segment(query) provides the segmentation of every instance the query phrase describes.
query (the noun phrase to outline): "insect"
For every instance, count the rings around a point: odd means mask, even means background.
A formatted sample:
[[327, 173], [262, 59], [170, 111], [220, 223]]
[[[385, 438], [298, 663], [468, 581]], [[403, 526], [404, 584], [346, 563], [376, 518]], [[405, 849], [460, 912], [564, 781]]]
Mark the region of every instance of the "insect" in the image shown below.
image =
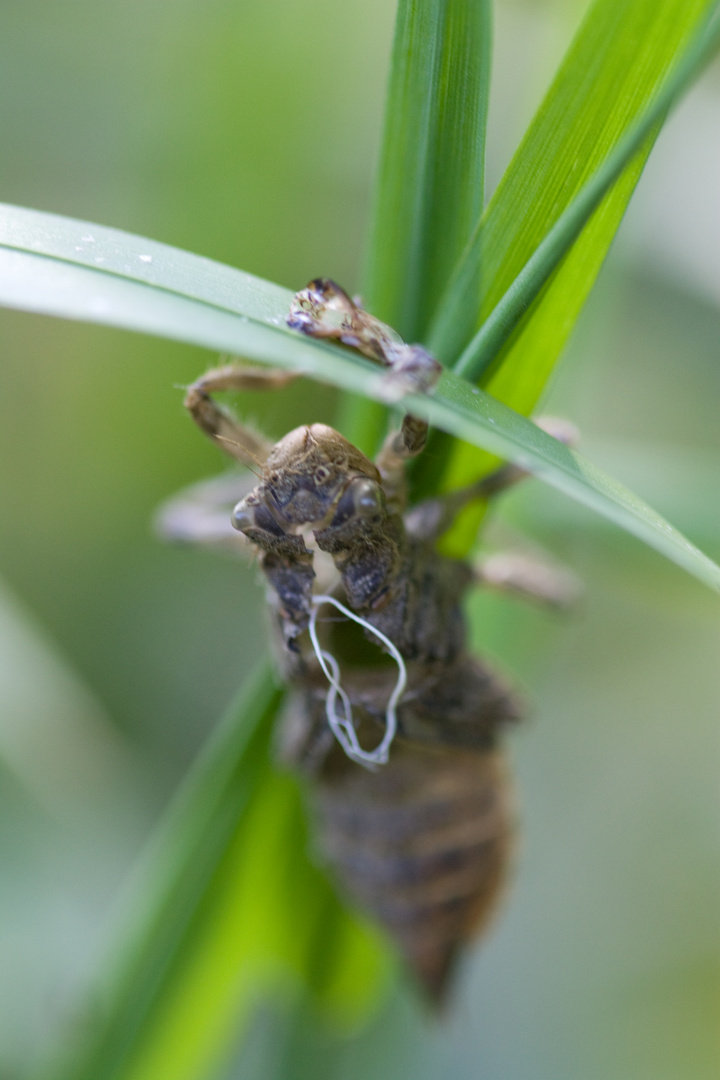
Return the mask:
[[[344, 893], [385, 928], [431, 1001], [442, 1001], [459, 951], [488, 921], [500, 893], [513, 842], [514, 813], [510, 782], [499, 742], [503, 729], [521, 717], [519, 699], [504, 681], [469, 651], [462, 605], [467, 591], [480, 583], [561, 607], [575, 596], [575, 582], [565, 573], [512, 555], [495, 555], [476, 565], [439, 555], [437, 543], [465, 504], [494, 497], [525, 474], [508, 463], [466, 489], [408, 507], [405, 466], [424, 450], [428, 424], [409, 414], [387, 438], [374, 463], [334, 429], [317, 423], [296, 428], [274, 445], [238, 421], [213, 398], [217, 391], [286, 386], [296, 375], [233, 364], [209, 371], [188, 388], [185, 404], [194, 420], [227, 454], [261, 474], [256, 484], [223, 477], [207, 481], [172, 500], [161, 510], [161, 531], [170, 539], [255, 551], [266, 580], [278, 661], [290, 689], [278, 739], [278, 758], [306, 777], [318, 852]], [[440, 367], [421, 347], [404, 345], [394, 332], [364, 311], [334, 282], [318, 279], [295, 297], [287, 322], [311, 335], [336, 339], [385, 364], [394, 394], [399, 386], [431, 389]], [[556, 423], [551, 430], [567, 442], [570, 429]], [[233, 501], [230, 529], [226, 508]]]

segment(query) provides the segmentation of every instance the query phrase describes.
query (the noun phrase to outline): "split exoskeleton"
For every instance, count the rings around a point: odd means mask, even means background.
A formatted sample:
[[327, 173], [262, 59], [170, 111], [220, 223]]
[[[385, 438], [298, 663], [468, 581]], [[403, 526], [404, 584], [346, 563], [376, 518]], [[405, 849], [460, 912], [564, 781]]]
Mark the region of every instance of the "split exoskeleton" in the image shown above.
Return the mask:
[[[188, 388], [186, 404], [194, 420], [225, 452], [261, 475], [232, 510], [233, 533], [219, 509], [238, 494], [238, 481], [223, 477], [200, 485], [167, 504], [160, 517], [162, 532], [171, 539], [256, 551], [268, 585], [280, 667], [291, 689], [278, 741], [280, 758], [307, 777], [319, 853], [350, 900], [370, 913], [390, 934], [431, 999], [440, 1000], [459, 947], [480, 929], [493, 909], [508, 860], [514, 828], [511, 791], [498, 739], [503, 728], [521, 715], [517, 698], [504, 682], [468, 650], [463, 597], [476, 584], [512, 591], [552, 605], [565, 605], [576, 591], [567, 574], [516, 556], [497, 555], [476, 566], [440, 555], [436, 543], [469, 501], [490, 499], [525, 474], [508, 464], [466, 489], [407, 508], [405, 467], [426, 445], [427, 423], [407, 414], [372, 462], [338, 432], [320, 423], [298, 427], [272, 446], [214, 401], [216, 392], [285, 386], [296, 375], [229, 364], [209, 372]], [[337, 339], [386, 365], [391, 388], [431, 389], [440, 367], [420, 346], [405, 346], [391, 330], [362, 310], [335, 283], [319, 280], [297, 295], [287, 322], [306, 333]], [[405, 677], [394, 713], [389, 753], [372, 757], [388, 731], [388, 703], [397, 684], [398, 668], [387, 660], [383, 639], [395, 646]], [[349, 751], [333, 722], [340, 692], [359, 754]], [[375, 650], [367, 650], [360, 630], [329, 607], [318, 618], [318, 593], [360, 619]], [[555, 425], [549, 430], [567, 441], [568, 427]], [[335, 685], [323, 657], [334, 665]]]

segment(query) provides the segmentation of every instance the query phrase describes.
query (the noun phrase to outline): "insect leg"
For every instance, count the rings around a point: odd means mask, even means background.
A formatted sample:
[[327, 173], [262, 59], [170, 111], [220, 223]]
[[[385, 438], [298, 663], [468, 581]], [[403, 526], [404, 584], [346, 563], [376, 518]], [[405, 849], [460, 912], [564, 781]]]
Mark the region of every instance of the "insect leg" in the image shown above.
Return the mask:
[[524, 554], [509, 552], [499, 552], [482, 559], [472, 567], [477, 584], [558, 610], [566, 609], [578, 602], [582, 595], [582, 586], [578, 578], [570, 571]]
[[[449, 493], [434, 499], [428, 499], [412, 509], [406, 516], [406, 527], [415, 537], [435, 541], [452, 526], [458, 514], [469, 504], [476, 501], [487, 502], [532, 474], [514, 463], [508, 462], [467, 487]], [[536, 425], [565, 445], [572, 447], [577, 443], [579, 437], [576, 427], [566, 420], [541, 417], [534, 421]]]
[[169, 542], [202, 546], [233, 554], [252, 555], [253, 549], [247, 538], [232, 527], [230, 517], [232, 508], [249, 493], [257, 479], [251, 474], [227, 474], [202, 481], [184, 489], [163, 503], [157, 510], [154, 521], [155, 532], [160, 538]]
[[[464, 500], [458, 508], [475, 499], [489, 500], [532, 474], [514, 463], [506, 463], [463, 491], [456, 493]], [[576, 446], [579, 440], [579, 433], [575, 425], [565, 419], [550, 417], [538, 417], [533, 422], [541, 429], [564, 445], [570, 447]]]
[[296, 379], [299, 374], [278, 369], [260, 369], [230, 364], [208, 371], [188, 387], [184, 403], [197, 425], [226, 453], [251, 468], [264, 463], [272, 446], [268, 440], [237, 420], [233, 414], [218, 404], [211, 396], [214, 392], [281, 389]]
[[420, 454], [427, 444], [428, 422], [406, 413], [398, 431], [392, 432], [388, 435], [375, 462], [382, 478], [383, 487], [389, 502], [394, 504], [400, 509], [404, 507], [407, 497], [407, 485], [405, 466], [407, 462]]
[[285, 643], [292, 651], [298, 651], [294, 640], [308, 627], [312, 606], [312, 588], [315, 575], [312, 563], [312, 552], [308, 549], [302, 536], [287, 531], [259, 497], [256, 489], [237, 504], [231, 518], [233, 527], [242, 532], [251, 543], [260, 549], [262, 569], [276, 597], [275, 601]]

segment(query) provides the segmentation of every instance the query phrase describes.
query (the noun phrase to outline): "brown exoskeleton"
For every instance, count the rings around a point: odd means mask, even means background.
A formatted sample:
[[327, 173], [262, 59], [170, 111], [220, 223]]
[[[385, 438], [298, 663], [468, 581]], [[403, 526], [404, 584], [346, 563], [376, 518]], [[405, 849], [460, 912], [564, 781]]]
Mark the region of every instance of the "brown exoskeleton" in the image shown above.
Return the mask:
[[[363, 907], [388, 931], [431, 999], [441, 999], [459, 947], [481, 928], [493, 909], [504, 876], [513, 835], [513, 806], [498, 735], [521, 714], [517, 699], [504, 682], [468, 651], [462, 604], [466, 591], [478, 583], [510, 590], [556, 605], [566, 602], [575, 590], [566, 575], [510, 556], [494, 556], [478, 567], [440, 555], [435, 544], [467, 502], [491, 498], [524, 474], [509, 464], [467, 489], [406, 508], [405, 464], [423, 450], [428, 425], [408, 414], [372, 462], [338, 432], [320, 423], [298, 427], [272, 446], [215, 403], [214, 392], [286, 385], [294, 375], [231, 365], [208, 372], [189, 388], [185, 402], [194, 420], [225, 452], [261, 473], [260, 481], [238, 501], [232, 513], [233, 534], [217, 508], [239, 494], [225, 478], [200, 485], [163, 508], [160, 527], [172, 539], [223, 545], [248, 545], [260, 555], [278, 640], [278, 657], [291, 690], [279, 740], [281, 758], [311, 779], [310, 796], [321, 854], [351, 902]], [[391, 376], [429, 387], [437, 377], [438, 364], [418, 346], [406, 346], [329, 281], [316, 281], [296, 297], [288, 321], [294, 326], [302, 312], [304, 333], [334, 337], [372, 356], [383, 350]], [[348, 633], [349, 619], [315, 623], [319, 604], [333, 602], [361, 621], [375, 647], [369, 660], [361, 632]], [[384, 656], [391, 651], [404, 671], [404, 684]]]
[[333, 339], [358, 350], [364, 355], [386, 367], [385, 388], [387, 398], [401, 396], [410, 391], [426, 391], [434, 387], [443, 367], [421, 345], [407, 345], [394, 330], [358, 306], [339, 285], [328, 279], [313, 279], [306, 288], [295, 295], [287, 320], [288, 325], [313, 337]]

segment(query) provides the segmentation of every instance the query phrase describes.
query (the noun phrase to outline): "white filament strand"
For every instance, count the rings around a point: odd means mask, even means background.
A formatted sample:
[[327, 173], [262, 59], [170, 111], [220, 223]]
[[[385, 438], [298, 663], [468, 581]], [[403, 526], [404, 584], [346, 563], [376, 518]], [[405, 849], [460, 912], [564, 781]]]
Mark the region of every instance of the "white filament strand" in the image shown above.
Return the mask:
[[[403, 658], [392, 641], [368, 622], [354, 613], [333, 597], [328, 595], [317, 595], [312, 597], [313, 608], [309, 625], [309, 632], [313, 648], [319, 663], [330, 685], [326, 700], [326, 715], [331, 729], [348, 757], [368, 768], [387, 763], [390, 747], [397, 730], [396, 706], [406, 686], [407, 674]], [[377, 637], [387, 648], [399, 668], [398, 680], [386, 707], [385, 717], [386, 725], [382, 742], [372, 751], [364, 751], [358, 741], [353, 721], [351, 704], [346, 692], [341, 688], [339, 667], [334, 657], [321, 649], [317, 634], [316, 624], [319, 607], [326, 603], [331, 604], [344, 615]], [[336, 705], [338, 696], [342, 703], [342, 716], [337, 714]]]

